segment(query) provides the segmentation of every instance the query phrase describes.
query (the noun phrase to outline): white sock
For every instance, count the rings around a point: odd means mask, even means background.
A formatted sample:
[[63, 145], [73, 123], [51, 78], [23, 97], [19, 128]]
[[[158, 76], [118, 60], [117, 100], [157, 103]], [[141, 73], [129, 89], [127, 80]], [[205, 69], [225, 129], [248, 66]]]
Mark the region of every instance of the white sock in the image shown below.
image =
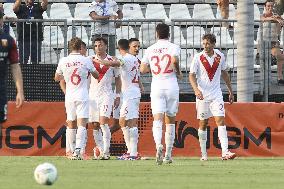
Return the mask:
[[174, 145], [175, 133], [175, 124], [166, 124], [165, 140], [166, 148], [165, 156], [171, 157], [172, 153], [173, 143]]
[[93, 134], [94, 140], [96, 144], [96, 147], [97, 145], [99, 149], [103, 150], [104, 146], [103, 145], [103, 137], [101, 129], [97, 130], [93, 130]]
[[224, 154], [228, 152], [228, 140], [226, 126], [218, 126], [218, 137], [220, 141], [222, 150], [222, 154]]
[[198, 129], [198, 133], [200, 146], [201, 150], [202, 157], [207, 156], [206, 141], [207, 143], [207, 130], [204, 131], [200, 129]]
[[158, 120], [157, 121], [153, 121], [153, 125], [152, 129], [154, 140], [156, 145], [156, 149], [158, 149], [159, 145], [161, 145], [162, 135], [162, 123], [163, 125], [162, 121]]
[[130, 143], [130, 156], [137, 156], [137, 152], [138, 136], [139, 136], [138, 133], [138, 128], [136, 127], [131, 128], [129, 129]]
[[72, 129], [67, 127], [66, 132], [66, 152], [69, 152], [73, 153], [75, 149], [76, 141], [76, 135], [77, 129]]
[[86, 139], [87, 132], [86, 128], [82, 126], [78, 126], [76, 137], [76, 149], [80, 149], [80, 151], [82, 154], [85, 150], [84, 147], [85, 147]]
[[127, 153], [130, 153], [130, 138], [129, 127], [127, 126], [125, 127], [120, 128], [122, 129], [123, 134], [127, 149]]
[[110, 146], [111, 134], [110, 129], [108, 125], [109, 124], [102, 124], [104, 125], [100, 125], [103, 135], [103, 142], [104, 144], [103, 153], [109, 155], [109, 150]]

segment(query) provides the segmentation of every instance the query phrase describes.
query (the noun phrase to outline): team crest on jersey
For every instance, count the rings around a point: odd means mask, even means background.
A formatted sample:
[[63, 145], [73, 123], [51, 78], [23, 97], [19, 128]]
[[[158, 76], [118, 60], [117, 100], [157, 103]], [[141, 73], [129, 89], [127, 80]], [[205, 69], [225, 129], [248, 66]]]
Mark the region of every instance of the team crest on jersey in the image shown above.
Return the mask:
[[1, 44], [3, 47], [7, 47], [8, 45], [8, 40], [6, 39], [1, 39]]

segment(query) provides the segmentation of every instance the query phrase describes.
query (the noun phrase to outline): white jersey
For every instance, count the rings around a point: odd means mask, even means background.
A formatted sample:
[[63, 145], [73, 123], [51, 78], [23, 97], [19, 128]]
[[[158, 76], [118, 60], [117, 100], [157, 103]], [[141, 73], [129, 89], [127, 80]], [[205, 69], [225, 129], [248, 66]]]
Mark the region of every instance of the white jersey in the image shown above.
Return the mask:
[[126, 55], [120, 57], [123, 59], [123, 63], [120, 68], [122, 85], [122, 91], [123, 99], [127, 100], [128, 99], [140, 98], [141, 96], [141, 94], [139, 85], [140, 73], [140, 69], [139, 71], [140, 65], [138, 59], [134, 56], [130, 54], [127, 53]]
[[81, 55], [78, 53], [70, 53], [69, 56], [61, 58], [58, 65], [56, 72], [60, 75], [63, 75], [64, 79], [66, 83], [66, 88], [65, 101], [84, 101], [88, 100], [88, 80], [89, 72], [94, 72], [95, 68], [90, 59]]
[[[90, 89], [89, 94], [91, 99], [102, 96], [109, 95], [113, 96], [112, 82], [114, 77], [118, 77], [120, 76], [118, 68], [111, 67], [103, 65], [100, 64], [93, 61], [93, 63], [95, 67], [99, 74], [99, 79], [91, 78]], [[112, 57], [109, 55], [108, 54], [104, 60], [112, 60]], [[98, 59], [96, 54], [94, 57], [93, 55], [93, 60], [96, 59]]]
[[220, 85], [221, 71], [227, 69], [227, 65], [225, 61], [224, 54], [219, 51], [220, 50], [214, 49], [214, 56], [210, 57], [203, 51], [195, 55], [190, 68], [190, 73], [195, 73], [197, 78], [198, 89], [201, 91], [205, 100], [210, 100], [218, 98], [222, 98], [222, 93]]
[[166, 89], [170, 89], [179, 90], [176, 74], [175, 70], [173, 69], [171, 60], [173, 56], [178, 56], [179, 58], [180, 52], [180, 47], [177, 45], [172, 43], [167, 40], [158, 40], [157, 42], [148, 48], [147, 49], [144, 56], [142, 60], [142, 64], [146, 64], [151, 66], [150, 67], [152, 74], [151, 92], [154, 90]]

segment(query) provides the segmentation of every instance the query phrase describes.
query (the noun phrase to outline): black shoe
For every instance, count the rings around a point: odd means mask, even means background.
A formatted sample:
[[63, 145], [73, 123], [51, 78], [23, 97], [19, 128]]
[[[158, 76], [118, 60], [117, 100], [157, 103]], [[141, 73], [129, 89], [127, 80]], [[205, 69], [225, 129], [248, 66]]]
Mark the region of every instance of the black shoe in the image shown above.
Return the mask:
[[278, 85], [283, 84], [284, 84], [284, 80], [282, 79], [278, 79], [280, 80], [277, 80]]

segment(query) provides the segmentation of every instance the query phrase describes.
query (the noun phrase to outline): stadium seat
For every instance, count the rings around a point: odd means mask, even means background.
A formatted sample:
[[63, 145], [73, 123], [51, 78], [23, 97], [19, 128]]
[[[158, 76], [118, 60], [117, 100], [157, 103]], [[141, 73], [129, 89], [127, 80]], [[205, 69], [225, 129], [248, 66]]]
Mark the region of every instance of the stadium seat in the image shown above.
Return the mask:
[[85, 27], [83, 26], [74, 26], [74, 28], [71, 27], [73, 26], [69, 26], [68, 28], [67, 35], [67, 41], [69, 41], [73, 36], [73, 31], [75, 32], [74, 35], [75, 36], [81, 38], [87, 45], [91, 45], [92, 43], [91, 39], [91, 35], [88, 35], [88, 34]]
[[14, 13], [13, 8], [14, 3], [4, 3], [3, 6], [4, 11], [5, 15], [9, 17], [13, 17], [17, 18], [16, 14]]
[[9, 27], [9, 32], [10, 36], [12, 36], [15, 40], [16, 38], [16, 36], [14, 31], [12, 27], [10, 25]]
[[46, 11], [44, 11], [43, 14], [43, 19], [49, 19], [49, 18]]
[[257, 4], [254, 4], [254, 20], [260, 20], [260, 16], [261, 14], [259, 8]]
[[197, 54], [197, 53], [196, 49], [181, 49], [180, 62], [180, 66], [181, 70], [185, 71], [189, 71], [190, 70], [190, 66], [192, 62], [194, 55]]
[[233, 48], [233, 42], [230, 36], [228, 29], [225, 27], [212, 27], [211, 29], [211, 33], [215, 34], [216, 38], [216, 47], [227, 48]]
[[116, 29], [116, 33], [117, 41], [120, 39], [127, 39], [134, 38], [136, 37], [133, 29], [132, 26], [121, 26], [121, 27]]
[[42, 47], [41, 54], [41, 64], [58, 64], [60, 58], [58, 54], [56, 54], [56, 53], [52, 47]]
[[157, 26], [154, 24], [149, 23], [151, 24], [142, 24], [139, 31], [139, 40], [141, 44], [142, 47], [144, 48], [148, 47], [156, 42], [155, 27]]
[[165, 11], [164, 6], [163, 4], [147, 4], [146, 12], [145, 17], [147, 19], [165, 19], [163, 20], [167, 21], [169, 20], [167, 16]]
[[[192, 18], [195, 19], [201, 19], [199, 20], [208, 19], [215, 19], [215, 17], [213, 13], [213, 11], [210, 5], [208, 4], [195, 4], [193, 10], [193, 14]], [[212, 23], [210, 22], [209, 23], [205, 23], [202, 25], [211, 25]]]
[[141, 8], [139, 4], [123, 4], [122, 13], [123, 11], [123, 20], [131, 20], [140, 19], [144, 19], [144, 18]]
[[[170, 20], [175, 19], [191, 19], [191, 16], [190, 16], [188, 8], [186, 4], [171, 4], [169, 14], [169, 18]], [[184, 22], [183, 25], [185, 25]]]
[[63, 48], [64, 43], [64, 39], [62, 31], [60, 27], [61, 26], [45, 26], [44, 29], [44, 37], [43, 46], [52, 46], [54, 48]]
[[201, 46], [202, 37], [205, 33], [205, 31], [203, 27], [197, 26], [189, 26], [187, 29], [187, 47], [189, 47], [200, 48]]
[[68, 22], [71, 22], [73, 18], [69, 9], [68, 5], [65, 3], [54, 3], [51, 5], [50, 12], [50, 18], [53, 19], [67, 19]]
[[[174, 38], [173, 42], [176, 44], [181, 46], [182, 47], [186, 47], [186, 41], [184, 37], [180, 27], [178, 26], [174, 26], [174, 28], [173, 35], [174, 33]], [[170, 34], [172, 34], [171, 30], [171, 26], [170, 29]], [[170, 38], [171, 40], [171, 35]]]
[[91, 17], [89, 15], [89, 5], [91, 4], [87, 3], [77, 3], [75, 9], [74, 15], [74, 19], [83, 20], [91, 20]]
[[237, 67], [237, 49], [228, 49], [227, 56], [226, 58], [227, 62], [229, 68], [232, 69]]

